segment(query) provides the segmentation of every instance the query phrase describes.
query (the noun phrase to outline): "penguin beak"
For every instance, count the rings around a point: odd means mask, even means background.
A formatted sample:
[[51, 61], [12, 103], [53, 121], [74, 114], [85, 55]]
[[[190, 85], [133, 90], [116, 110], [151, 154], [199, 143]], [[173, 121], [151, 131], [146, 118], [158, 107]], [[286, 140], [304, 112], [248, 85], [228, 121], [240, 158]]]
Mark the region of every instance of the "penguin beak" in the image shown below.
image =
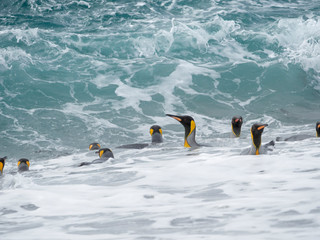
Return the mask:
[[167, 114], [165, 115], [175, 119], [180, 122], [183, 120], [178, 116], [173, 115], [169, 114]]
[[267, 125], [268, 127], [268, 124], [264, 124], [256, 129], [260, 130], [264, 129]]
[[240, 119], [235, 119], [236, 124]]

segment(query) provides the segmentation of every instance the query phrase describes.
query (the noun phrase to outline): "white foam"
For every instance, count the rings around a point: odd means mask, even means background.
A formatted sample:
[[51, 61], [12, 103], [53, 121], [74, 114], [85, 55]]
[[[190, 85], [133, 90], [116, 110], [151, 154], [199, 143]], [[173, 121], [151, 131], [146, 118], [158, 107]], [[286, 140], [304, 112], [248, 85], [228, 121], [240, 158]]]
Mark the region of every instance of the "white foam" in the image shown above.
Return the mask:
[[20, 48], [10, 47], [6, 47], [8, 48], [1, 48], [0, 51], [0, 60], [1, 66], [2, 66], [6, 69], [11, 69], [13, 63], [15, 62], [19, 62], [20, 65], [24, 66], [24, 64], [28, 64], [29, 63], [33, 64], [32, 56], [28, 53], [22, 49]]
[[320, 17], [313, 17], [315, 18], [301, 19], [303, 18], [284, 19], [280, 19], [277, 25], [278, 29], [276, 30], [275, 37], [281, 46], [285, 48], [285, 54], [288, 60], [295, 62], [300, 63], [305, 70], [313, 69], [318, 72], [320, 72], [320, 43], [319, 45], [320, 37]]
[[[26, 217], [29, 223], [33, 223], [32, 230], [28, 227], [19, 231], [7, 231], [8, 227], [4, 226], [5, 232], [3, 236], [7, 239], [13, 239], [27, 233], [30, 240], [44, 231], [53, 236], [68, 234], [68, 239], [78, 239], [88, 230], [92, 239], [103, 236], [126, 237], [130, 233], [133, 237], [166, 235], [171, 239], [199, 237], [209, 239], [213, 236], [221, 236], [225, 239], [233, 239], [240, 231], [243, 239], [267, 238], [275, 234], [283, 238], [300, 239], [298, 235], [293, 234], [298, 228], [300, 233], [311, 239], [320, 233], [317, 227], [317, 213], [311, 213], [318, 208], [319, 193], [317, 163], [317, 157], [312, 156], [318, 152], [314, 140], [299, 143], [302, 149], [295, 149], [295, 144], [285, 143], [276, 155], [254, 156], [240, 156], [229, 151], [235, 139], [229, 139], [229, 146], [221, 147], [202, 148], [195, 151], [187, 151], [184, 147], [146, 150], [114, 150], [116, 159], [111, 163], [104, 163], [81, 168], [74, 166], [84, 159], [84, 155], [68, 156], [43, 162], [46, 166], [37, 168], [37, 175], [31, 184], [26, 182], [24, 176], [19, 187], [13, 188], [6, 186], [2, 195], [2, 208], [15, 212], [2, 216], [3, 221], [9, 220], [21, 224], [20, 219]], [[28, 211], [21, 207], [31, 205], [32, 209]]]

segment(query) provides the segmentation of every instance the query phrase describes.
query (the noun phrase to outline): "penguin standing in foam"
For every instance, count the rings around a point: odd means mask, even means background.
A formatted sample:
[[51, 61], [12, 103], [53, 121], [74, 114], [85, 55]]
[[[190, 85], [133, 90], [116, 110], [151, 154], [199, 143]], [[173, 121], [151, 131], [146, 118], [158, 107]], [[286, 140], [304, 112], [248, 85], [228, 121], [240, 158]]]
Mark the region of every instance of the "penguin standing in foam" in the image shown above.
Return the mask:
[[0, 176], [3, 172], [3, 171], [5, 164], [5, 160], [8, 158], [6, 156], [2, 158], [0, 158]]
[[28, 171], [30, 166], [30, 163], [28, 159], [23, 158], [19, 160], [17, 164], [18, 166], [18, 170], [19, 172]]
[[[153, 145], [164, 142], [163, 141], [162, 132], [162, 128], [158, 125], [154, 125], [150, 127], [150, 132], [149, 130], [151, 137], [151, 143]], [[135, 143], [137, 144], [132, 144], [122, 145], [115, 148], [135, 149], [142, 149], [150, 145], [151, 144], [144, 143]]]
[[252, 125], [251, 129], [252, 147], [241, 152], [241, 155], [256, 155], [265, 154], [269, 151], [273, 151], [268, 147], [274, 146], [274, 141], [270, 141], [269, 143], [262, 145], [261, 146], [262, 141], [261, 138], [264, 128], [268, 126], [268, 124], [259, 124], [257, 123]]
[[181, 116], [169, 114], [166, 114], [166, 116], [173, 118], [178, 121], [182, 124], [185, 130], [184, 145], [184, 147], [189, 148], [197, 148], [201, 146], [203, 145], [198, 144], [195, 139], [196, 131], [196, 125], [194, 119], [190, 116], [187, 115]]
[[106, 161], [110, 158], [114, 158], [114, 156], [111, 150], [112, 149], [106, 148], [103, 148], [99, 149], [96, 153], [100, 154], [99, 155], [99, 159], [94, 160], [91, 162], [83, 162], [79, 164], [79, 168], [81, 166], [94, 164], [101, 163], [105, 162]]
[[[288, 137], [285, 138], [279, 137], [276, 138], [276, 141], [301, 141], [307, 139], [314, 138], [314, 135], [302, 134], [297, 134], [299, 135], [295, 135]], [[316, 124], [316, 137], [320, 137], [320, 122], [319, 120]]]
[[243, 120], [241, 116], [235, 116], [232, 118], [231, 125], [232, 132], [231, 134], [231, 138], [236, 138], [240, 137], [242, 124], [243, 122]]

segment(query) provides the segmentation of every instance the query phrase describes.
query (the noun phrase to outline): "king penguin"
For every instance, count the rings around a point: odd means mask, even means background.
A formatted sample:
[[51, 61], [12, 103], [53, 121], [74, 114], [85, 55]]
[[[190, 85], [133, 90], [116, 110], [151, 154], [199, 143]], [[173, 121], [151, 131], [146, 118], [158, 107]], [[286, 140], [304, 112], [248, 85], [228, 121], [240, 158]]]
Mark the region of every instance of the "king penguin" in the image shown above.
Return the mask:
[[3, 171], [5, 164], [5, 160], [8, 158], [6, 156], [2, 158], [0, 158], [0, 176], [3, 172]]
[[100, 144], [95, 142], [93, 144], [92, 142], [89, 146], [89, 150], [97, 150], [101, 148]]
[[[162, 128], [158, 125], [154, 125], [150, 127], [151, 142], [152, 145], [156, 144], [164, 142], [163, 141], [162, 132]], [[115, 148], [119, 148], [134, 149], [142, 149], [150, 145], [146, 143], [135, 143], [137, 144], [132, 144], [122, 145]]]
[[91, 162], [83, 162], [79, 164], [79, 168], [81, 166], [94, 164], [101, 163], [105, 162], [106, 161], [110, 158], [114, 158], [114, 156], [111, 150], [112, 149], [106, 148], [103, 148], [99, 149], [96, 153], [100, 154], [99, 155], [99, 159], [94, 160]]
[[261, 138], [264, 128], [268, 126], [268, 124], [260, 124], [256, 123], [252, 125], [251, 130], [252, 145], [251, 148], [247, 149], [246, 149], [240, 154], [243, 155], [255, 155], [266, 154], [268, 150], [271, 150], [267, 147], [274, 146], [274, 141], [270, 141], [270, 142], [261, 146]]
[[231, 125], [232, 132], [231, 134], [231, 138], [236, 138], [240, 137], [242, 124], [243, 122], [243, 120], [241, 116], [235, 116], [232, 118]]
[[190, 116], [187, 115], [181, 116], [169, 114], [166, 114], [166, 116], [173, 118], [178, 121], [183, 125], [185, 129], [184, 146], [184, 147], [189, 148], [196, 148], [202, 146], [198, 144], [195, 139], [196, 131], [196, 125], [194, 119]]
[[28, 171], [30, 166], [30, 163], [28, 159], [23, 158], [19, 160], [17, 164], [18, 166], [18, 171], [20, 172], [24, 171]]
[[[307, 139], [314, 138], [314, 135], [302, 134], [297, 134], [299, 135], [295, 135], [288, 137], [285, 138], [279, 137], [276, 138], [276, 141], [301, 141]], [[320, 137], [320, 122], [319, 120], [316, 124], [316, 137]]]

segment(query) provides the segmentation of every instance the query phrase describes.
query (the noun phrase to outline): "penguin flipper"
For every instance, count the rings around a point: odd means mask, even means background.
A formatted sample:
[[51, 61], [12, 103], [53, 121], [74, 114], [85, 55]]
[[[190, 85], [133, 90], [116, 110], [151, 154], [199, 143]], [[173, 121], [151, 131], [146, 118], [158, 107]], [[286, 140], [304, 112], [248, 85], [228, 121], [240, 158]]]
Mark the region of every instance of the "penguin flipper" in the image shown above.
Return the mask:
[[301, 141], [306, 139], [313, 138], [314, 136], [303, 134], [299, 134], [301, 135], [295, 135], [285, 138], [278, 137], [277, 136], [276, 141]]
[[275, 141], [273, 140], [271, 141], [270, 142], [263, 145], [263, 147], [268, 148], [270, 146], [274, 146], [275, 145]]
[[92, 162], [83, 162], [79, 164], [79, 167], [92, 164]]
[[122, 145], [115, 148], [119, 148], [132, 149], [142, 149], [150, 145], [148, 144], [129, 144], [127, 145]]

